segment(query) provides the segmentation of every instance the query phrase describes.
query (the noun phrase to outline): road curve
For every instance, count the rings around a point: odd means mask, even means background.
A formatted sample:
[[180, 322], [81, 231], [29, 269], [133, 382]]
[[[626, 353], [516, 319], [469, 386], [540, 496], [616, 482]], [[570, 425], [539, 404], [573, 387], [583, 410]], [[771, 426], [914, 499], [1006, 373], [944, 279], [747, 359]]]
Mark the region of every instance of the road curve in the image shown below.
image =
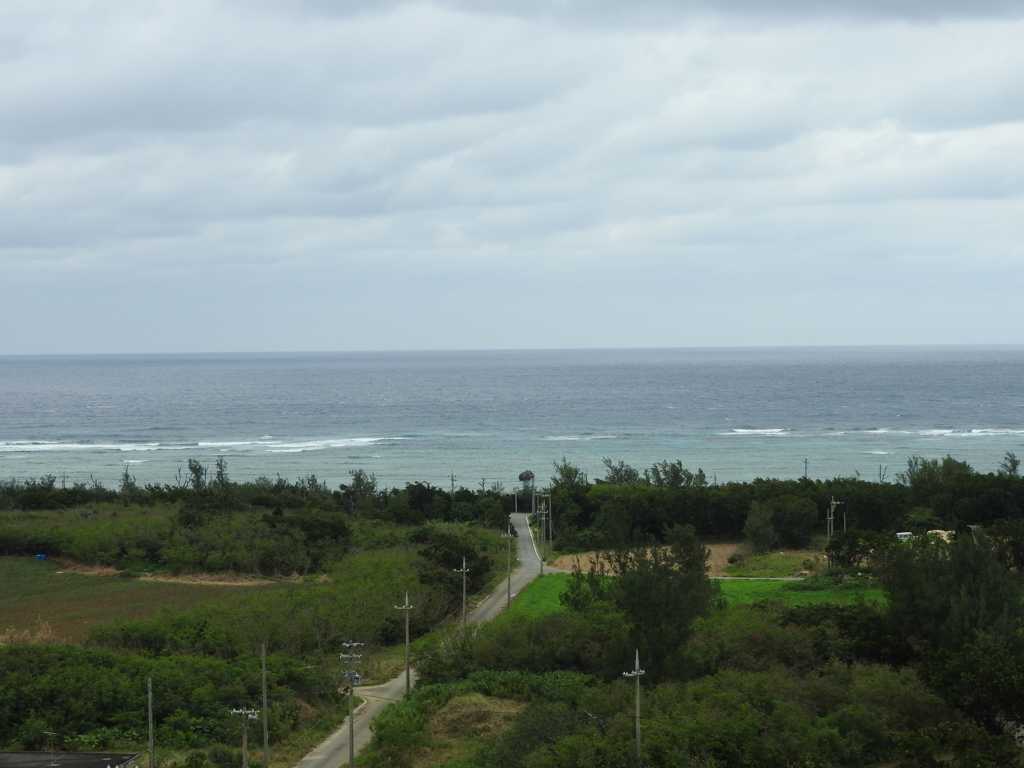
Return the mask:
[[[372, 737], [371, 722], [388, 704], [401, 699], [405, 689], [405, 675], [404, 670], [400, 675], [380, 685], [360, 687], [357, 694], [365, 701], [355, 712], [353, 745], [357, 754], [368, 745]], [[519, 565], [511, 574], [511, 590], [513, 597], [540, 574], [540, 559], [525, 512], [510, 516], [517, 535], [515, 540]], [[317, 746], [298, 763], [297, 768], [340, 768], [349, 762], [349, 724], [347, 718], [339, 729]], [[482, 623], [498, 616], [507, 606], [509, 582], [504, 578], [494, 591], [485, 597], [467, 617], [469, 623]], [[545, 566], [545, 573], [558, 570]]]

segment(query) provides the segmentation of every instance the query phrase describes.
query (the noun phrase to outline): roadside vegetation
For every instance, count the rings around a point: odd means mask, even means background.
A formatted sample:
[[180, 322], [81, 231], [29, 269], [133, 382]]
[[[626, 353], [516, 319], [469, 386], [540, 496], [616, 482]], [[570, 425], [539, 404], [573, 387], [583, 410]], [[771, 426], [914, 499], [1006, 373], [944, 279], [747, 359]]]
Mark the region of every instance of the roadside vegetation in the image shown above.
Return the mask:
[[[462, 576], [453, 570], [466, 564], [469, 595], [477, 594], [505, 572], [505, 520], [500, 493], [447, 493], [417, 483], [399, 491], [378, 491], [372, 477], [354, 472], [352, 483], [331, 491], [314, 478], [233, 483], [223, 461], [209, 470], [192, 460], [187, 476], [168, 486], [139, 488], [127, 473], [117, 491], [95, 485], [60, 488], [53, 478], [0, 484], [0, 748], [39, 749], [47, 731], [56, 732], [58, 748], [141, 750], [145, 744], [147, 679], [153, 679], [160, 764], [196, 768], [238, 768], [240, 724], [230, 709], [258, 705], [260, 648], [266, 643], [271, 690], [270, 729], [275, 765], [289, 765], [333, 729], [348, 712], [339, 691], [341, 643], [364, 642], [363, 682], [381, 681], [398, 667], [391, 648], [404, 634], [404, 618], [393, 609], [407, 594], [414, 607], [410, 627], [416, 637], [436, 629], [461, 608]], [[252, 750], [251, 765], [259, 765], [258, 750]]]
[[[929, 537], [879, 555], [874, 579], [847, 579], [837, 570], [801, 582], [708, 580], [696, 546], [680, 531], [673, 534], [689, 551], [660, 559], [647, 547], [617, 551], [616, 577], [595, 570], [545, 576], [525, 591], [518, 606], [489, 625], [452, 629], [420, 640], [417, 654], [420, 683], [415, 699], [396, 705], [379, 724], [367, 766], [612, 766], [634, 764], [634, 689], [623, 678], [638, 651], [644, 673], [640, 702], [643, 766], [875, 766], [1007, 766], [1020, 763], [1020, 749], [1002, 728], [1024, 717], [1020, 622], [1024, 612], [1018, 578], [1002, 565], [984, 539], [968, 532], [952, 543]], [[435, 727], [452, 690], [471, 690], [502, 701], [480, 701], [480, 717], [518, 705], [521, 710], [470, 739]], [[939, 576], [932, 563], [986, 575], [974, 584], [962, 583], [960, 593], [923, 589]], [[521, 682], [506, 693], [478, 685], [496, 673]], [[574, 674], [573, 684], [545, 694], [545, 680], [564, 680]], [[986, 604], [989, 593], [999, 595], [998, 604]], [[440, 757], [424, 763], [424, 753]]]
[[[366, 766], [607, 766], [633, 764], [634, 685], [623, 677], [640, 654], [644, 766], [831, 765], [1013, 765], [1021, 754], [1003, 726], [1024, 721], [1021, 568], [1024, 564], [1024, 483], [1011, 453], [996, 472], [985, 474], [955, 460], [911, 459], [895, 484], [850, 478], [717, 484], [675, 462], [661, 462], [642, 472], [607, 459], [605, 477], [594, 482], [562, 459], [547, 486], [555, 512], [555, 553], [600, 552], [593, 566], [537, 580], [501, 619], [476, 628], [447, 621], [461, 606], [463, 558], [471, 596], [497, 585], [504, 576], [507, 513], [529, 504], [526, 487], [446, 490], [419, 483], [383, 490], [363, 471], [335, 490], [315, 479], [232, 482], [222, 461], [210, 469], [190, 460], [187, 472], [168, 485], [139, 487], [127, 471], [118, 490], [89, 486], [58, 487], [54, 478], [0, 482], [0, 673], [0, 748], [39, 748], [47, 731], [56, 732], [63, 749], [143, 749], [147, 679], [154, 679], [159, 764], [168, 768], [238, 768], [240, 728], [230, 708], [258, 705], [260, 648], [267, 645], [273, 763], [290, 764], [345, 717], [337, 655], [343, 642], [364, 642], [364, 683], [386, 679], [399, 668], [405, 616], [395, 609], [408, 591], [419, 686], [378, 721]], [[798, 581], [712, 580], [704, 540], [746, 540], [727, 572], [741, 576], [806, 576]], [[846, 523], [824, 543], [825, 515], [834, 499]], [[117, 575], [91, 576], [71, 572], [82, 565]], [[901, 544], [897, 530], [915, 535]]]

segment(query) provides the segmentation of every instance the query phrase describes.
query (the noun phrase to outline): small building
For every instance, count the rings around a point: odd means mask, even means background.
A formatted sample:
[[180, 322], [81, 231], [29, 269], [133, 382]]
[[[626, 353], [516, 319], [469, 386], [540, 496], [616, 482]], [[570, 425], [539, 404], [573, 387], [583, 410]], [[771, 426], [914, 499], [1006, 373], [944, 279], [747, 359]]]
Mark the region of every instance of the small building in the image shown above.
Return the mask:
[[895, 534], [897, 538], [900, 542], [906, 542], [910, 540], [914, 535], [910, 532], [899, 532]]

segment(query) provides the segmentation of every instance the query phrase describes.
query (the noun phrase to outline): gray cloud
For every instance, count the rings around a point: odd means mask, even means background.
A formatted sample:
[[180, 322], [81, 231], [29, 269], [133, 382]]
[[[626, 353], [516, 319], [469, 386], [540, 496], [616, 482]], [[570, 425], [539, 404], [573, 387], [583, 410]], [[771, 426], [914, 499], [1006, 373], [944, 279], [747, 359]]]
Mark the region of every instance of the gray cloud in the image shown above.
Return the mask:
[[1024, 167], [1020, 4], [912, 4], [806, 5], [800, 3], [688, 5], [662, 3], [546, 4], [274, 4], [187, 1], [176, 3], [62, 3], [56, 12], [25, 1], [5, 4], [0, 15], [0, 266], [13, 291], [0, 316], [11, 329], [0, 352], [827, 343], [1019, 341]]
[[[785, 18], [874, 18], [931, 21], [950, 18], [1017, 17], [1024, 13], [1024, 3], [1019, 0], [854, 0], [633, 0], [629, 3], [622, 0], [443, 0], [436, 4], [465, 13], [486, 13], [581, 25], [649, 26], [709, 15], [733, 15], [762, 20]], [[295, 10], [321, 18], [356, 17], [386, 8], [401, 7], [403, 2], [334, 2], [330, 0], [300, 0], [289, 5], [289, 14]], [[259, 0], [261, 6], [273, 11], [276, 4]]]

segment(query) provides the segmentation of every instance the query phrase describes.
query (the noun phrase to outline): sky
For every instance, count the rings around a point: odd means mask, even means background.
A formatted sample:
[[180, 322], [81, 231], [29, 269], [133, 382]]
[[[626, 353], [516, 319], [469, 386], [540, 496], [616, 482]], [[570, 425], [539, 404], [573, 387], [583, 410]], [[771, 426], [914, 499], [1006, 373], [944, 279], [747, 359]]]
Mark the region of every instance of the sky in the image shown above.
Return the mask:
[[1019, 344], [1024, 339], [1024, 0], [556, 0], [458, 0], [404, 3], [356, 0], [3, 0], [0, 20], [0, 354], [927, 344]]

